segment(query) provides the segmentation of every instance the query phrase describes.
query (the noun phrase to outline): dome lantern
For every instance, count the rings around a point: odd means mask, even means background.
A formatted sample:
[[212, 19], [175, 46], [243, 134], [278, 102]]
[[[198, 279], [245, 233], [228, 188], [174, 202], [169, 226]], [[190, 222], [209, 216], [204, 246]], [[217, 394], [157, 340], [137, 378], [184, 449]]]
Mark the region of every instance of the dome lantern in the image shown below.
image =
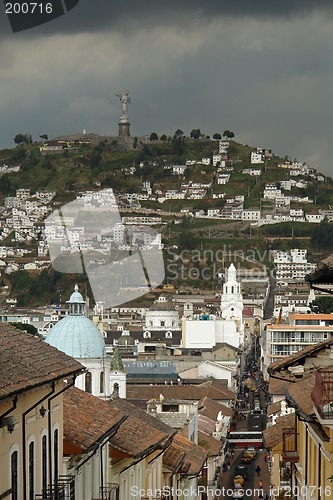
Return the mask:
[[65, 303], [69, 304], [69, 314], [72, 315], [79, 315], [83, 316], [85, 311], [85, 305], [86, 303], [83, 297], [79, 291], [79, 288], [77, 284], [76, 284], [74, 288], [74, 292], [71, 294], [70, 299]]

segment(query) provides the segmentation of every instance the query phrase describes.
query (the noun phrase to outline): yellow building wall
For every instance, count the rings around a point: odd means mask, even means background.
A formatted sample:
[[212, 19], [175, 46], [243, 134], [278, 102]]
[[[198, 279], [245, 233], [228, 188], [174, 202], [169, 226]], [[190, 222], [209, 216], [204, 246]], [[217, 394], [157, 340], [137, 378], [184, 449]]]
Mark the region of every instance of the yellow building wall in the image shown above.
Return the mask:
[[272, 487], [277, 488], [279, 488], [280, 484], [280, 464], [281, 458], [282, 446], [278, 445], [272, 449], [272, 460], [271, 479], [271, 483]]
[[[330, 442], [316, 440], [312, 432], [308, 429], [308, 453], [306, 453], [306, 423], [298, 420], [298, 448], [300, 456], [300, 460], [299, 464], [303, 472], [297, 471], [298, 486], [309, 486], [309, 498], [318, 498], [318, 494], [323, 498], [333, 498], [333, 484], [329, 478], [333, 473], [333, 456], [330, 455], [333, 448], [332, 443], [333, 434], [331, 430], [327, 428], [324, 428], [330, 438]], [[320, 471], [320, 478], [319, 475], [319, 455], [321, 460]], [[306, 474], [306, 462], [307, 464], [307, 477]], [[320, 452], [319, 450], [320, 443]]]
[[160, 449], [143, 458], [140, 462], [131, 464], [134, 459], [124, 459], [115, 464], [112, 464], [110, 468], [110, 482], [119, 484], [119, 500], [128, 500], [132, 498], [137, 498], [153, 496], [158, 496], [157, 494], [149, 495], [150, 491], [158, 493], [162, 490], [164, 485], [163, 481], [162, 464], [162, 455]]
[[[34, 405], [43, 397], [50, 393], [50, 387], [48, 387], [24, 393], [18, 396], [16, 408], [7, 415], [13, 416], [16, 422], [13, 433], [9, 433], [6, 426], [0, 429], [0, 495], [11, 488], [11, 456], [14, 451], [18, 451], [18, 498], [23, 499], [23, 483], [24, 479], [23, 468], [23, 415], [30, 407]], [[29, 452], [29, 445], [32, 440], [34, 443], [34, 474], [35, 494], [42, 492], [42, 439], [43, 435], [48, 436], [48, 414], [42, 417], [39, 411], [42, 405], [47, 409], [47, 400], [46, 400], [28, 413], [25, 418], [26, 468], [27, 488], [28, 486]], [[56, 427], [59, 433], [59, 471], [61, 470], [62, 452], [63, 422], [63, 403], [62, 394], [53, 399], [52, 404], [51, 418], [52, 424], [52, 433]], [[12, 403], [4, 402], [0, 402], [0, 415], [3, 415], [8, 409], [12, 407]], [[63, 387], [63, 382], [56, 385], [55, 392], [60, 391]], [[53, 443], [51, 452], [53, 453]]]

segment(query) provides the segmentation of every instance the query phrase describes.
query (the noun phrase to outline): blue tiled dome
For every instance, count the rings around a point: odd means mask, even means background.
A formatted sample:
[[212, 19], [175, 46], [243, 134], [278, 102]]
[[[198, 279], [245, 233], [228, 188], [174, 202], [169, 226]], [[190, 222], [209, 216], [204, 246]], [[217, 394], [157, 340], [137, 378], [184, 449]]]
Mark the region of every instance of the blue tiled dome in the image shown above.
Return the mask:
[[74, 316], [68, 315], [55, 325], [50, 331], [45, 341], [59, 350], [75, 358], [100, 358], [104, 356], [105, 346], [103, 336], [97, 327], [85, 316]]
[[68, 302], [73, 308], [71, 313], [56, 324], [47, 335], [46, 342], [55, 347], [66, 354], [75, 358], [102, 358], [105, 354], [105, 346], [103, 337], [99, 329], [87, 317], [83, 315], [83, 307], [84, 301], [76, 286], [74, 293]]

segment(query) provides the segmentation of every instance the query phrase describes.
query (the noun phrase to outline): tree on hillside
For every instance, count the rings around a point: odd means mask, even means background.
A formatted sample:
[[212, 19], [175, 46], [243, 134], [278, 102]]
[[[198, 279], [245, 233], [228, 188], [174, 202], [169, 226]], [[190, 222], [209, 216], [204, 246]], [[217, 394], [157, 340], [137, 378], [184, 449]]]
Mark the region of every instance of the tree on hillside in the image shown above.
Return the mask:
[[160, 138], [161, 141], [167, 141], [167, 136], [164, 134], [162, 134]]
[[39, 138], [46, 140], [48, 140], [48, 135], [47, 134], [43, 134], [39, 136], [41, 137]]
[[222, 138], [220, 133], [214, 133], [213, 138], [215, 140], [221, 140], [221, 138]]
[[151, 134], [149, 139], [150, 141], [154, 141], [158, 140], [158, 135], [154, 132], [152, 133]]
[[315, 313], [328, 314], [332, 313], [333, 311], [333, 297], [331, 296], [322, 296], [324, 297], [319, 297], [313, 301], [309, 304], [311, 311]]
[[190, 137], [194, 139], [199, 139], [201, 135], [201, 133], [200, 129], [193, 129], [190, 134]]
[[181, 129], [177, 129], [174, 135], [176, 137], [180, 137], [184, 135], [184, 133]]
[[30, 137], [26, 134], [16, 134], [15, 138], [14, 136], [14, 142], [17, 144], [33, 142], [31, 140], [31, 135]]
[[223, 137], [231, 139], [236, 136], [235, 135], [232, 131], [231, 131], [227, 129], [223, 132]]

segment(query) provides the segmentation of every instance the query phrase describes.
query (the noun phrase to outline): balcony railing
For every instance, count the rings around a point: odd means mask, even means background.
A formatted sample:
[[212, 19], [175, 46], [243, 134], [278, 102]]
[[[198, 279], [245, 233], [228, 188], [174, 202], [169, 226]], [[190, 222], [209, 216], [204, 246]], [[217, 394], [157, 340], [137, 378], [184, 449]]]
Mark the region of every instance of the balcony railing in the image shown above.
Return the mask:
[[100, 499], [98, 500], [118, 500], [119, 498], [119, 485], [116, 483], [107, 483], [104, 487], [100, 488]]
[[47, 489], [40, 494], [35, 494], [35, 500], [75, 500], [75, 477], [71, 475], [61, 475], [58, 479], [53, 485], [49, 485]]

